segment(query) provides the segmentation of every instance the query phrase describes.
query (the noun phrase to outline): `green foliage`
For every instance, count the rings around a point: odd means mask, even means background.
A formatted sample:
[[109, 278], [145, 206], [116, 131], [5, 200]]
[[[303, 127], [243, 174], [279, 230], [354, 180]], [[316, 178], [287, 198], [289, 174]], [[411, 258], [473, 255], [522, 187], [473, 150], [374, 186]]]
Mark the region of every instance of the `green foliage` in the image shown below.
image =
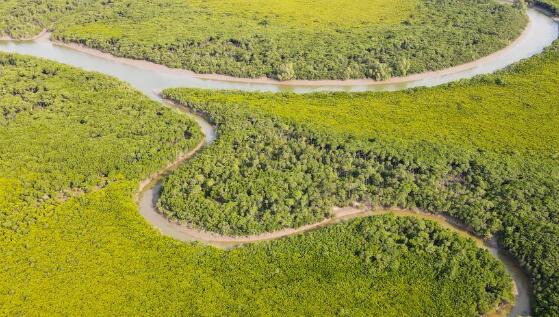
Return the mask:
[[388, 65], [374, 61], [370, 67], [367, 71], [367, 77], [380, 81], [386, 80], [390, 78], [391, 77], [392, 71]]
[[72, 12], [86, 2], [79, 0], [51, 0], [47, 1], [35, 0], [26, 0], [22, 1], [16, 0], [2, 0], [0, 3], [1, 18], [0, 16], [0, 35], [7, 35], [14, 38], [19, 38], [28, 37], [40, 33], [42, 30], [50, 27], [52, 23], [67, 13]]
[[533, 3], [540, 6], [548, 11], [552, 14], [558, 17], [559, 13], [559, 1], [557, 0], [533, 0], [528, 2]]
[[362, 93], [277, 94], [271, 93], [212, 92], [204, 90], [186, 90], [176, 97], [192, 103], [214, 103], [246, 105], [281, 117], [283, 121], [304, 123], [320, 133], [352, 136], [361, 139], [380, 139], [408, 146], [425, 142], [473, 151], [500, 153], [511, 157], [525, 156], [555, 161], [559, 158], [559, 117], [557, 113], [559, 106], [559, 58], [559, 43], [555, 43], [538, 57], [532, 58], [498, 73], [434, 88], [420, 88], [396, 92]]
[[32, 211], [36, 204], [49, 203], [103, 187], [112, 181], [124, 178], [140, 180], [164, 163], [173, 159], [183, 150], [193, 147], [201, 138], [201, 133], [195, 123], [151, 101], [125, 84], [98, 73], [87, 73], [65, 66], [36, 59], [1, 53], [0, 61], [0, 196], [7, 196], [0, 204], [0, 226], [15, 231], [26, 230], [26, 224], [35, 221], [37, 216]]
[[295, 73], [294, 68], [292, 63], [286, 63], [288, 64], [283, 64], [279, 66], [278, 71], [277, 69], [276, 79], [283, 81], [295, 79]]
[[527, 9], [528, 5], [526, 1], [524, 0], [515, 0], [513, 4], [514, 7], [519, 10], [524, 11]]
[[140, 315], [253, 316], [266, 315], [289, 316], [316, 315], [447, 316], [476, 316], [495, 307], [501, 300], [510, 300], [511, 282], [502, 265], [486, 251], [477, 248], [473, 242], [459, 237], [431, 222], [407, 218], [384, 216], [361, 219], [278, 241], [256, 244], [229, 251], [183, 243], [162, 237], [138, 216], [136, 204], [130, 198], [136, 184], [118, 183], [71, 200], [54, 208], [52, 220], [33, 228], [25, 237], [0, 246], [3, 255], [0, 274], [0, 315], [31, 315], [38, 311], [48, 315], [67, 314], [98, 315]]
[[53, 1], [21, 0], [12, 5], [4, 5], [0, 26], [4, 25], [3, 32], [16, 38], [37, 33], [41, 28], [48, 27], [54, 31], [53, 36], [57, 40], [78, 43], [120, 56], [148, 60], [173, 67], [189, 69], [199, 73], [218, 73], [241, 77], [258, 77], [265, 76], [282, 80], [295, 79], [328, 79], [371, 78], [380, 80], [396, 76], [444, 68], [474, 60], [504, 47], [519, 35], [526, 22], [525, 15], [511, 6], [497, 3], [491, 0], [466, 1], [458, 0], [360, 0], [356, 1], [338, 0], [313, 1], [311, 10], [308, 3], [293, 0], [272, 2], [262, 0], [212, 1], [190, 1], [174, 0], [150, 1], [125, 0]]
[[403, 59], [399, 60], [396, 66], [396, 75], [399, 76], [406, 76], [408, 73], [411, 67], [411, 62], [406, 58], [401, 58]]
[[33, 58], [0, 54], [0, 225], [0, 315], [16, 316], [27, 315], [199, 315], [203, 316], [294, 315], [477, 316], [511, 299], [511, 282], [502, 265], [486, 251], [477, 248], [473, 241], [462, 238], [428, 221], [388, 216], [361, 219], [278, 241], [253, 245], [229, 251], [179, 242], [163, 237], [140, 218], [133, 197], [139, 180], [159, 169], [180, 152], [193, 147], [202, 136], [193, 122], [135, 92], [126, 85], [108, 77]]
[[165, 182], [160, 204], [167, 214], [214, 231], [239, 234], [267, 231], [271, 228], [294, 227], [322, 219], [334, 205], [346, 205], [356, 201], [374, 205], [423, 209], [457, 216], [482, 235], [496, 234], [510, 251], [532, 275], [536, 300], [535, 315], [552, 316], [559, 313], [559, 164], [559, 99], [559, 41], [542, 54], [499, 73], [440, 87], [391, 93], [336, 94], [270, 94], [178, 89], [165, 90], [166, 96], [208, 114], [217, 124], [220, 137], [214, 146], [180, 169]]

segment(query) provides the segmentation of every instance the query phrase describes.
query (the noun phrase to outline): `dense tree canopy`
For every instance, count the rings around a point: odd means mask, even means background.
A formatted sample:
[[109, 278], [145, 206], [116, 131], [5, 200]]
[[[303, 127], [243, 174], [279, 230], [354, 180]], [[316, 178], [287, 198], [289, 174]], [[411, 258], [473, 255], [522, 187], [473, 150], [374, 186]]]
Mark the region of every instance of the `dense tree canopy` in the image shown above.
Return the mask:
[[6, 197], [0, 200], [0, 227], [14, 231], [25, 230], [27, 222], [33, 222], [37, 216], [30, 210], [20, 210], [24, 206], [33, 207], [37, 204], [47, 203], [103, 187], [112, 181], [124, 178], [140, 180], [165, 162], [173, 159], [183, 150], [194, 146], [201, 138], [201, 133], [194, 122], [151, 101], [125, 84], [98, 73], [85, 73], [69, 67], [36, 59], [0, 53], [0, 197]]
[[551, 13], [555, 15], [559, 15], [559, 1], [555, 0], [532, 0], [530, 1], [525, 1], [528, 3], [532, 3], [538, 5], [547, 10]]
[[0, 285], [0, 315], [16, 316], [27, 315], [203, 315], [293, 315], [478, 316], [511, 299], [511, 281], [500, 262], [473, 242], [428, 221], [390, 216], [382, 216], [343, 223], [303, 235], [226, 251], [193, 244], [186, 244], [162, 237], [140, 217], [134, 199], [139, 181], [197, 143], [201, 136], [198, 128], [184, 116], [152, 101], [124, 84], [108, 77], [29, 57], [0, 54]]
[[519, 35], [527, 20], [522, 10], [491, 0], [357, 0], [321, 0], [312, 2], [312, 9], [308, 9], [310, 3], [293, 0], [271, 2], [262, 0], [210, 1], [165, 0], [156, 2], [143, 0], [71, 0], [40, 1], [32, 0], [8, 0], [0, 4], [0, 31], [14, 37], [23, 37], [38, 33], [44, 28], [54, 30], [53, 37], [58, 40], [81, 44], [120, 56], [151, 61], [173, 67], [189, 69], [199, 73], [216, 73], [242, 77], [258, 77], [265, 76], [281, 80], [300, 79], [341, 79], [370, 78], [378, 80], [447, 67], [471, 61], [504, 47]]
[[535, 285], [536, 315], [553, 315], [559, 313], [559, 148], [559, 82], [559, 42], [544, 53], [499, 73], [441, 87], [389, 93], [282, 95], [185, 89], [171, 89], [164, 92], [165, 96], [208, 114], [216, 122], [220, 138], [213, 146], [165, 180], [160, 206], [167, 215], [209, 230], [231, 234], [244, 234], [298, 226], [327, 217], [334, 205], [343, 206], [357, 202], [375, 206], [393, 206], [422, 209], [457, 216], [481, 235], [497, 234], [500, 240], [531, 274]]

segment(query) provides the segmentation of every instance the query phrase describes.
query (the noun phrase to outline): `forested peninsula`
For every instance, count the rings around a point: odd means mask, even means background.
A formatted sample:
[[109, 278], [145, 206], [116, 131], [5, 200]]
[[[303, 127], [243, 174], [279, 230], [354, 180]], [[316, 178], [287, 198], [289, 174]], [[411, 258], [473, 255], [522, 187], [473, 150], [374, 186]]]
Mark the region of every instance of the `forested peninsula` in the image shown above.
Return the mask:
[[366, 206], [414, 208], [451, 215], [461, 219], [480, 235], [497, 235], [500, 241], [521, 263], [533, 278], [537, 315], [552, 315], [558, 312], [559, 225], [556, 220], [559, 209], [558, 127], [559, 47], [556, 43], [544, 53], [496, 74], [435, 88], [423, 88], [391, 93], [323, 93], [306, 95], [229, 92], [189, 89], [171, 89], [164, 91], [164, 96], [208, 115], [216, 125], [220, 136], [214, 145], [170, 176], [164, 183], [160, 206], [167, 215], [203, 229], [221, 233], [242, 235], [300, 226], [329, 217], [333, 206], [345, 206], [360, 203]]
[[527, 21], [521, 6], [498, 3], [492, 0], [465, 1], [457, 0], [400, 0], [396, 1], [370, 0], [352, 1], [349, 7], [345, 0], [314, 1], [309, 11], [308, 4], [292, 0], [273, 5], [264, 0], [202, 1], [163, 0], [155, 2], [143, 0], [40, 1], [32, 0], [8, 0], [0, 3], [0, 33], [14, 38], [30, 37], [48, 28], [55, 40], [80, 44], [119, 56], [150, 61], [176, 68], [181, 68], [204, 74], [218, 74], [250, 78], [267, 77], [282, 81], [296, 79], [356, 79], [367, 78], [378, 80], [441, 69], [473, 61], [505, 47], [520, 35]]

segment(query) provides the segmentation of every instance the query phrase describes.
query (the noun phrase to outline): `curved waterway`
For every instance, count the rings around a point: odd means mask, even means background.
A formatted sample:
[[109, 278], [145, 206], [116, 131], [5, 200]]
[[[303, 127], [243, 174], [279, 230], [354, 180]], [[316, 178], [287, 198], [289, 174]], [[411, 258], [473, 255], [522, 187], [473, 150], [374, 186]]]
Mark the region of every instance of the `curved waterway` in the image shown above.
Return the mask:
[[272, 92], [287, 91], [302, 93], [324, 91], [393, 91], [422, 86], [431, 87], [483, 74], [491, 73], [538, 53], [551, 44], [559, 35], [558, 25], [553, 19], [534, 9], [528, 9], [529, 23], [520, 37], [504, 49], [473, 62], [439, 71], [423, 73], [400, 78], [395, 78], [382, 82], [377, 82], [370, 80], [327, 81], [301, 81], [279, 82], [268, 79], [245, 79], [216, 75], [202, 75], [183, 70], [172, 69], [149, 62], [119, 58], [77, 45], [56, 43], [49, 40], [48, 34], [31, 41], [0, 41], [0, 51], [26, 54], [45, 58], [89, 70], [103, 72], [128, 82], [138, 89], [157, 99], [153, 92], [172, 87], [183, 87], [217, 89], [234, 89], [248, 91], [268, 91]]
[[399, 216], [410, 216], [432, 220], [457, 233], [474, 239], [479, 246], [487, 249], [503, 262], [515, 283], [516, 299], [513, 307], [503, 307], [494, 315], [503, 316], [510, 309], [509, 316], [529, 315], [531, 292], [529, 278], [509, 255], [499, 247], [495, 239], [485, 241], [476, 237], [466, 228], [452, 218], [420, 212], [397, 210], [364, 211], [352, 208], [335, 208], [333, 218], [297, 229], [288, 229], [259, 235], [244, 237], [228, 237], [194, 229], [170, 221], [158, 212], [156, 206], [163, 178], [205, 146], [213, 142], [216, 137], [215, 129], [201, 116], [191, 113], [185, 108], [163, 100], [158, 93], [165, 88], [182, 87], [217, 89], [234, 89], [248, 91], [267, 91], [272, 92], [287, 91], [299, 93], [326, 91], [392, 91], [424, 86], [430, 87], [497, 71], [521, 60], [539, 53], [557, 39], [559, 32], [558, 25], [553, 19], [534, 9], [529, 9], [528, 14], [530, 22], [520, 37], [504, 49], [491, 55], [470, 63], [435, 72], [424, 73], [382, 82], [366, 80], [338, 81], [305, 81], [277, 82], [266, 79], [242, 79], [216, 75], [199, 75], [188, 71], [172, 69], [148, 62], [119, 58], [80, 46], [55, 43], [49, 40], [48, 33], [31, 41], [0, 41], [0, 51], [25, 54], [57, 61], [87, 70], [101, 72], [115, 77], [127, 82], [153, 99], [163, 102], [187, 114], [197, 121], [205, 135], [204, 141], [191, 151], [180, 156], [173, 162], [140, 184], [140, 191], [138, 199], [142, 216], [165, 235], [184, 241], [197, 241], [223, 248], [229, 248], [258, 241], [265, 241], [302, 233], [352, 218], [390, 213]]

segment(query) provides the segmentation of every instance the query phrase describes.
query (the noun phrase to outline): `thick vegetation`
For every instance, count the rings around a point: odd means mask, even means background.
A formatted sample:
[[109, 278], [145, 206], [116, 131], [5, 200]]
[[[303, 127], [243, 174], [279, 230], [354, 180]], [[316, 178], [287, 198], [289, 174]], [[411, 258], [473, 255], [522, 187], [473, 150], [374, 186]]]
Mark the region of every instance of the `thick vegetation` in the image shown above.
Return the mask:
[[201, 140], [201, 134], [194, 122], [163, 108], [122, 83], [97, 73], [84, 73], [66, 66], [8, 54], [0, 54], [0, 198], [0, 227], [14, 231], [26, 230], [26, 223], [35, 221], [38, 216], [28, 210], [19, 210], [25, 206], [32, 208], [37, 204], [49, 203], [57, 199], [65, 199], [76, 194], [105, 186], [112, 181], [122, 178], [141, 179], [163, 163], [172, 159], [182, 150], [192, 147]]
[[540, 6], [548, 11], [552, 14], [556, 16], [559, 15], [559, 1], [557, 0], [533, 0], [527, 2]]
[[36, 227], [26, 236], [2, 246], [3, 256], [0, 274], [0, 315], [32, 315], [38, 311], [48, 315], [81, 313], [87, 315], [188, 315], [205, 316], [312, 315], [331, 316], [335, 315], [428, 316], [476, 316], [495, 307], [496, 303], [510, 298], [510, 281], [500, 263], [487, 252], [430, 222], [389, 216], [376, 217], [330, 227], [304, 235], [269, 243], [263, 243], [229, 251], [182, 243], [160, 236], [139, 217], [135, 203], [130, 198], [133, 186], [112, 184], [101, 191], [87, 194], [57, 207], [49, 221]]
[[490, 0], [399, 0], [395, 1], [377, 0], [326, 0], [314, 1], [310, 10], [309, 3], [295, 0], [270, 2], [261, 0], [223, 1], [184, 1], [180, 0], [148, 1], [127, 0], [51, 1], [22, 0], [4, 2], [4, 17], [0, 22], [4, 33], [16, 37], [28, 36], [46, 28], [54, 30], [54, 38], [62, 41], [78, 43], [120, 56], [148, 60], [173, 67], [189, 69], [199, 73], [218, 73], [241, 77], [256, 77], [265, 76], [281, 80], [300, 79], [335, 79], [372, 78], [378, 80], [447, 67], [474, 60], [502, 48], [519, 35], [526, 22], [522, 10]]
[[500, 240], [531, 274], [535, 285], [536, 315], [559, 315], [559, 143], [559, 42], [541, 55], [497, 74], [432, 89], [421, 89], [392, 93], [282, 95], [178, 89], [165, 90], [166, 96], [208, 114], [218, 126], [220, 138], [212, 147], [166, 180], [160, 206], [168, 215], [217, 232], [244, 234], [300, 225], [326, 217], [332, 206], [359, 202], [375, 206], [393, 206], [422, 209], [449, 214], [460, 218], [482, 235], [498, 234]]
[[140, 180], [198, 142], [200, 135], [193, 122], [131, 90], [128, 86], [107, 77], [28, 57], [0, 54], [0, 137], [0, 315], [15, 316], [43, 314], [60, 315], [286, 315], [477, 316], [496, 307], [499, 302], [511, 300], [511, 282], [502, 265], [486, 251], [477, 248], [475, 244], [428, 221], [386, 216], [358, 220], [275, 242], [258, 244], [228, 251], [178, 242], [161, 236], [140, 218], [132, 197]]
[[53, 0], [49, 1], [33, 0], [0, 0], [0, 10], [1, 14], [0, 21], [0, 34], [14, 38], [24, 38], [31, 37], [50, 27], [52, 23], [64, 15], [68, 14], [82, 7], [87, 2], [78, 0]]

